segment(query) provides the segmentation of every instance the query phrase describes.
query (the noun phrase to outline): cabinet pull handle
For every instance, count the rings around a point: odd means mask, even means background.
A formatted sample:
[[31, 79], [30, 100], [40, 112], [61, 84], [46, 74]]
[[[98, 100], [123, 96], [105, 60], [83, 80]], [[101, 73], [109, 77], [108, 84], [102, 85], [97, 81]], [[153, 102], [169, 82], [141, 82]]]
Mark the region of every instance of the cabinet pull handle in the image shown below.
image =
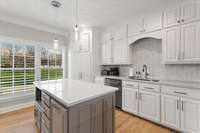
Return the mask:
[[182, 101], [182, 111], [184, 111], [184, 101]]
[[177, 103], [177, 110], [179, 110], [179, 101], [178, 99], [176, 105]]
[[130, 84], [126, 84], [126, 86], [132, 87], [134, 86]]
[[142, 97], [140, 91], [139, 94], [139, 100], [142, 100]]
[[155, 88], [148, 87], [144, 87], [145, 89], [149, 89], [153, 90]]
[[185, 95], [187, 95], [187, 93], [180, 92], [174, 91], [174, 93]]
[[184, 19], [182, 19], [181, 22], [184, 22]]
[[138, 93], [136, 91], [135, 95], [137, 101], [138, 98]]
[[177, 23], [180, 23], [180, 20], [178, 20]]
[[51, 105], [57, 110], [59, 110], [61, 109], [54, 104]]

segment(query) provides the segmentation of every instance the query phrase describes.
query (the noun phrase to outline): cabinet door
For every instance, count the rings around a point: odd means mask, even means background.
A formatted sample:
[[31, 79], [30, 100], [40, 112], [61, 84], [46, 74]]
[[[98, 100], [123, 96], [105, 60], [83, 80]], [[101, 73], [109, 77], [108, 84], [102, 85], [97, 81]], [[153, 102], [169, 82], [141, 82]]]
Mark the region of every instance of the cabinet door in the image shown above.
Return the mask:
[[182, 43], [181, 45], [183, 53], [182, 54], [182, 60], [186, 62], [200, 62], [200, 43], [199, 45], [200, 41], [200, 22], [195, 22], [197, 23], [193, 23], [182, 25], [181, 32]]
[[102, 39], [102, 43], [101, 56], [102, 64], [110, 64], [112, 61], [112, 47], [111, 38], [109, 34], [105, 34], [107, 35], [103, 35]]
[[86, 52], [80, 53], [82, 52], [76, 52], [72, 54], [72, 75], [73, 77], [71, 78], [78, 80], [90, 81], [91, 79], [91, 61], [90, 54]]
[[181, 127], [185, 132], [198, 133], [200, 132], [200, 102], [198, 101], [193, 100], [189, 99], [182, 98], [181, 101], [182, 101], [181, 114]]
[[138, 19], [131, 22], [129, 22], [128, 27], [128, 36], [132, 36], [137, 35], [143, 32], [144, 28], [143, 27], [143, 19], [139, 19], [141, 18]]
[[104, 103], [103, 107], [104, 111], [103, 116], [104, 114], [103, 120], [104, 118], [103, 125], [104, 129], [103, 127], [104, 132], [102, 133], [115, 133], [115, 100], [114, 96], [111, 97], [109, 97], [104, 99]]
[[161, 110], [162, 114], [160, 115], [162, 115], [161, 122], [162, 123], [165, 125], [169, 126], [173, 128], [180, 128], [180, 106], [179, 101], [180, 101], [179, 97], [172, 96], [168, 95], [162, 95], [161, 98], [162, 96], [161, 102], [162, 100], [161, 106]]
[[115, 25], [109, 30], [111, 30], [112, 38], [117, 39], [123, 39], [127, 37], [127, 25], [125, 24], [118, 24], [120, 25]]
[[181, 13], [180, 15], [180, 6], [178, 5], [174, 5], [176, 6], [172, 6], [168, 8], [164, 11], [164, 20], [163, 18], [164, 22], [164, 27], [168, 27], [175, 26], [181, 24], [177, 21], [180, 21], [181, 18], [180, 17]]
[[169, 29], [164, 29], [163, 34], [163, 40], [162, 45], [163, 43], [162, 47], [163, 61], [166, 62], [178, 62], [180, 59], [180, 51], [179, 53], [180, 49], [180, 28], [178, 25], [177, 27], [167, 28]]
[[88, 52], [90, 47], [90, 32], [84, 32], [80, 33], [80, 42], [79, 43], [80, 47], [80, 51], [83, 52]]
[[149, 32], [159, 30], [162, 28], [162, 13], [153, 13], [155, 14], [151, 14], [147, 16], [145, 16], [144, 21], [144, 26], [145, 32]]
[[181, 19], [184, 21], [181, 23], [185, 24], [183, 23], [188, 23], [193, 21], [200, 20], [200, 4], [199, 0], [192, 0], [188, 1], [188, 0], [184, 2], [183, 2], [181, 6]]
[[130, 88], [126, 88], [124, 87], [122, 91], [122, 101], [123, 99], [122, 104], [122, 106], [123, 110], [124, 110], [131, 113], [136, 114], [138, 114], [138, 95], [137, 97], [138, 93], [138, 89], [136, 88], [137, 89]]
[[68, 132], [67, 129], [68, 124], [67, 123], [68, 118], [67, 117], [67, 110], [62, 106], [58, 103], [56, 101], [52, 100], [51, 105], [51, 133], [66, 133]]
[[158, 122], [160, 122], [160, 94], [148, 92], [142, 91], [140, 91], [139, 94], [139, 115], [148, 119]]
[[112, 41], [113, 45], [112, 43], [113, 49], [113, 63], [116, 64], [128, 63], [128, 49], [127, 40], [125, 39], [121, 39], [115, 40], [115, 39]]

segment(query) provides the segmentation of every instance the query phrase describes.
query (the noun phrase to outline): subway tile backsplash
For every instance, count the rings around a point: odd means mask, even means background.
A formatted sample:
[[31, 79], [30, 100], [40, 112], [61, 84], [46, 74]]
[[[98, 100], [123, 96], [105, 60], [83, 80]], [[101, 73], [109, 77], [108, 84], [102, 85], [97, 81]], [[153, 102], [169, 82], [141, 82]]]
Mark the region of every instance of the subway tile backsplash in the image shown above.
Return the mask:
[[132, 56], [132, 59], [133, 65], [135, 69], [141, 71], [143, 64], [147, 64], [148, 65], [148, 69], [150, 73], [151, 76], [154, 77], [166, 79], [175, 80], [180, 80], [195, 81], [199, 81], [200, 83], [200, 65], [196, 64], [190, 64], [182, 65], [184, 64], [174, 65], [166, 65], [162, 64], [162, 40], [147, 38], [148, 39], [143, 39], [136, 42], [132, 44], [132, 48], [131, 49], [133, 58]]

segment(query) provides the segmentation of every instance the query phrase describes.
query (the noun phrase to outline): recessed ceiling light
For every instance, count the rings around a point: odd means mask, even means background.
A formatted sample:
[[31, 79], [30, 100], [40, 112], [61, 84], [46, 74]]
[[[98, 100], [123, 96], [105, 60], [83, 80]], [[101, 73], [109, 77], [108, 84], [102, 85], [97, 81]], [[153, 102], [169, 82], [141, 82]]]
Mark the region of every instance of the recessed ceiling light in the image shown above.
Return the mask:
[[52, 2], [51, 0], [51, 5], [57, 8], [61, 7], [61, 3], [55, 0], [53, 0]]

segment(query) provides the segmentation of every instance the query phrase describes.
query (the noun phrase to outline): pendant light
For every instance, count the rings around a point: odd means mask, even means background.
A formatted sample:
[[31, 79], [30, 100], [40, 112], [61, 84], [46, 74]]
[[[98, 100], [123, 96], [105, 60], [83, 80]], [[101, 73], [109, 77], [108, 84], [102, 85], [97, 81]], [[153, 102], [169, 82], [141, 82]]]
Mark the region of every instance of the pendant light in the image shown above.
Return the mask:
[[75, 40], [78, 41], [79, 37], [79, 5], [78, 0], [75, 0], [75, 25], [73, 26], [75, 33]]
[[[56, 38], [56, 34], [54, 34], [53, 41], [53, 47], [54, 49], [58, 49], [59, 45], [59, 41], [57, 37]], [[61, 7], [61, 3], [57, 1], [53, 0], [52, 2], [51, 0], [51, 5], [56, 8], [57, 8]], [[55, 22], [55, 26], [56, 24], [56, 20], [57, 16], [56, 18], [57, 11], [55, 11], [55, 18], [54, 16]]]

